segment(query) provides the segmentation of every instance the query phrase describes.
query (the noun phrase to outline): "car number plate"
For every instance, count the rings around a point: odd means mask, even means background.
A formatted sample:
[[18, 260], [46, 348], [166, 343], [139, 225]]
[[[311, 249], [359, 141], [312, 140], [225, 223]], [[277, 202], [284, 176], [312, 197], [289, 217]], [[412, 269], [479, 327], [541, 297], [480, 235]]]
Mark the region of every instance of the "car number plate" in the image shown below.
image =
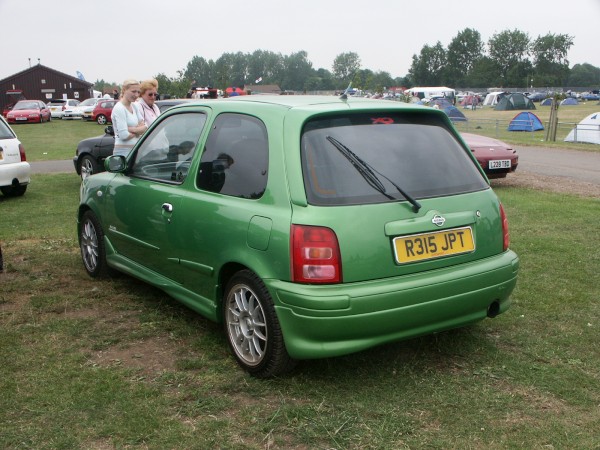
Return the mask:
[[490, 160], [489, 163], [489, 169], [494, 169], [511, 168], [511, 160]]
[[471, 252], [475, 249], [471, 227], [464, 227], [454, 229], [428, 233], [397, 237], [393, 239], [396, 261], [401, 264], [410, 263], [425, 260]]
[[24, 121], [28, 119], [25, 117], [16, 117], [15, 120], [20, 121]]

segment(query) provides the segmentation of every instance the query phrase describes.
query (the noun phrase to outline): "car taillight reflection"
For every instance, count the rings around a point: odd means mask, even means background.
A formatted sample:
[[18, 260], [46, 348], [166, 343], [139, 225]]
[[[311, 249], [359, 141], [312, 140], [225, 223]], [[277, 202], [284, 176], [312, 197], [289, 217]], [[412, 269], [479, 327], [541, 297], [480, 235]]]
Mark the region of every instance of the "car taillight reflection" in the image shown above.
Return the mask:
[[504, 251], [508, 250], [510, 243], [509, 228], [508, 221], [503, 207], [501, 203], [500, 205], [500, 212], [502, 224], [503, 240], [503, 251]]
[[291, 226], [292, 281], [300, 283], [338, 283], [342, 281], [341, 270], [341, 262], [339, 246], [336, 235], [331, 229], [324, 227], [297, 225]]

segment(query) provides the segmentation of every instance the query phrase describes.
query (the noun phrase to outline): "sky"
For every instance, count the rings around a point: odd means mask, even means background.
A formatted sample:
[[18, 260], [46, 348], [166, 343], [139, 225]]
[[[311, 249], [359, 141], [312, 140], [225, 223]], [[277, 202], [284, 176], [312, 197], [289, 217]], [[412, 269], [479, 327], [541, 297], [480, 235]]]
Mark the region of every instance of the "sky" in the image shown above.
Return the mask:
[[147, 79], [161, 73], [173, 78], [195, 56], [216, 60], [224, 53], [251, 53], [259, 49], [287, 55], [304, 50], [315, 69], [324, 68], [331, 71], [335, 56], [345, 52], [355, 52], [360, 56], [361, 68], [387, 72], [393, 77], [404, 77], [408, 72], [414, 54], [419, 54], [424, 45], [434, 45], [439, 41], [445, 47], [465, 28], [477, 29], [484, 44], [498, 32], [517, 30], [527, 33], [531, 39], [550, 34], [567, 34], [575, 39], [567, 57], [571, 65], [585, 63], [600, 67], [597, 28], [600, 17], [600, 0], [505, 0], [494, 2], [483, 0], [423, 0], [419, 1], [381, 0], [374, 3], [362, 0], [261, 0], [257, 1], [225, 0], [210, 2], [199, 0], [0, 0], [0, 27], [2, 34], [0, 45], [0, 80], [38, 63], [74, 76], [79, 72], [90, 82], [98, 80], [119, 83], [127, 79]]

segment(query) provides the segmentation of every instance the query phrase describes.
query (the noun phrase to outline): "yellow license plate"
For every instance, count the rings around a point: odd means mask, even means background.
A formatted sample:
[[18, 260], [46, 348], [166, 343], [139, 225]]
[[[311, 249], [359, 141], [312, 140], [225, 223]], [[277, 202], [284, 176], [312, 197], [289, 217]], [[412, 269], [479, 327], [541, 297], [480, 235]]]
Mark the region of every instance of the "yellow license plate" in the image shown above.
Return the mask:
[[475, 249], [471, 227], [464, 227], [449, 230], [398, 237], [393, 240], [395, 252], [396, 261], [402, 264], [471, 252]]

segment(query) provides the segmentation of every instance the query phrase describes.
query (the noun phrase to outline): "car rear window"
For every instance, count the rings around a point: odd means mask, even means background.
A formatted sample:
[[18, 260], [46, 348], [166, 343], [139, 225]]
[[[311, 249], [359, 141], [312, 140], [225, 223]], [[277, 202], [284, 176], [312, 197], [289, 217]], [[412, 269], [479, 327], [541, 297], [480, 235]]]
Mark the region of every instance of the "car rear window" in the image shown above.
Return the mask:
[[305, 125], [301, 140], [302, 169], [308, 202], [315, 205], [340, 205], [391, 202], [405, 199], [400, 190], [417, 199], [451, 195], [488, 189], [487, 183], [468, 154], [446, 127], [445, 123], [435, 115], [422, 113], [386, 114], [377, 112], [332, 116], [312, 120]]
[[66, 102], [66, 100], [58, 99], [53, 99], [47, 104], [50, 105], [64, 105]]
[[0, 139], [14, 139], [15, 137], [14, 133], [11, 130], [7, 124], [2, 120], [0, 120]]

